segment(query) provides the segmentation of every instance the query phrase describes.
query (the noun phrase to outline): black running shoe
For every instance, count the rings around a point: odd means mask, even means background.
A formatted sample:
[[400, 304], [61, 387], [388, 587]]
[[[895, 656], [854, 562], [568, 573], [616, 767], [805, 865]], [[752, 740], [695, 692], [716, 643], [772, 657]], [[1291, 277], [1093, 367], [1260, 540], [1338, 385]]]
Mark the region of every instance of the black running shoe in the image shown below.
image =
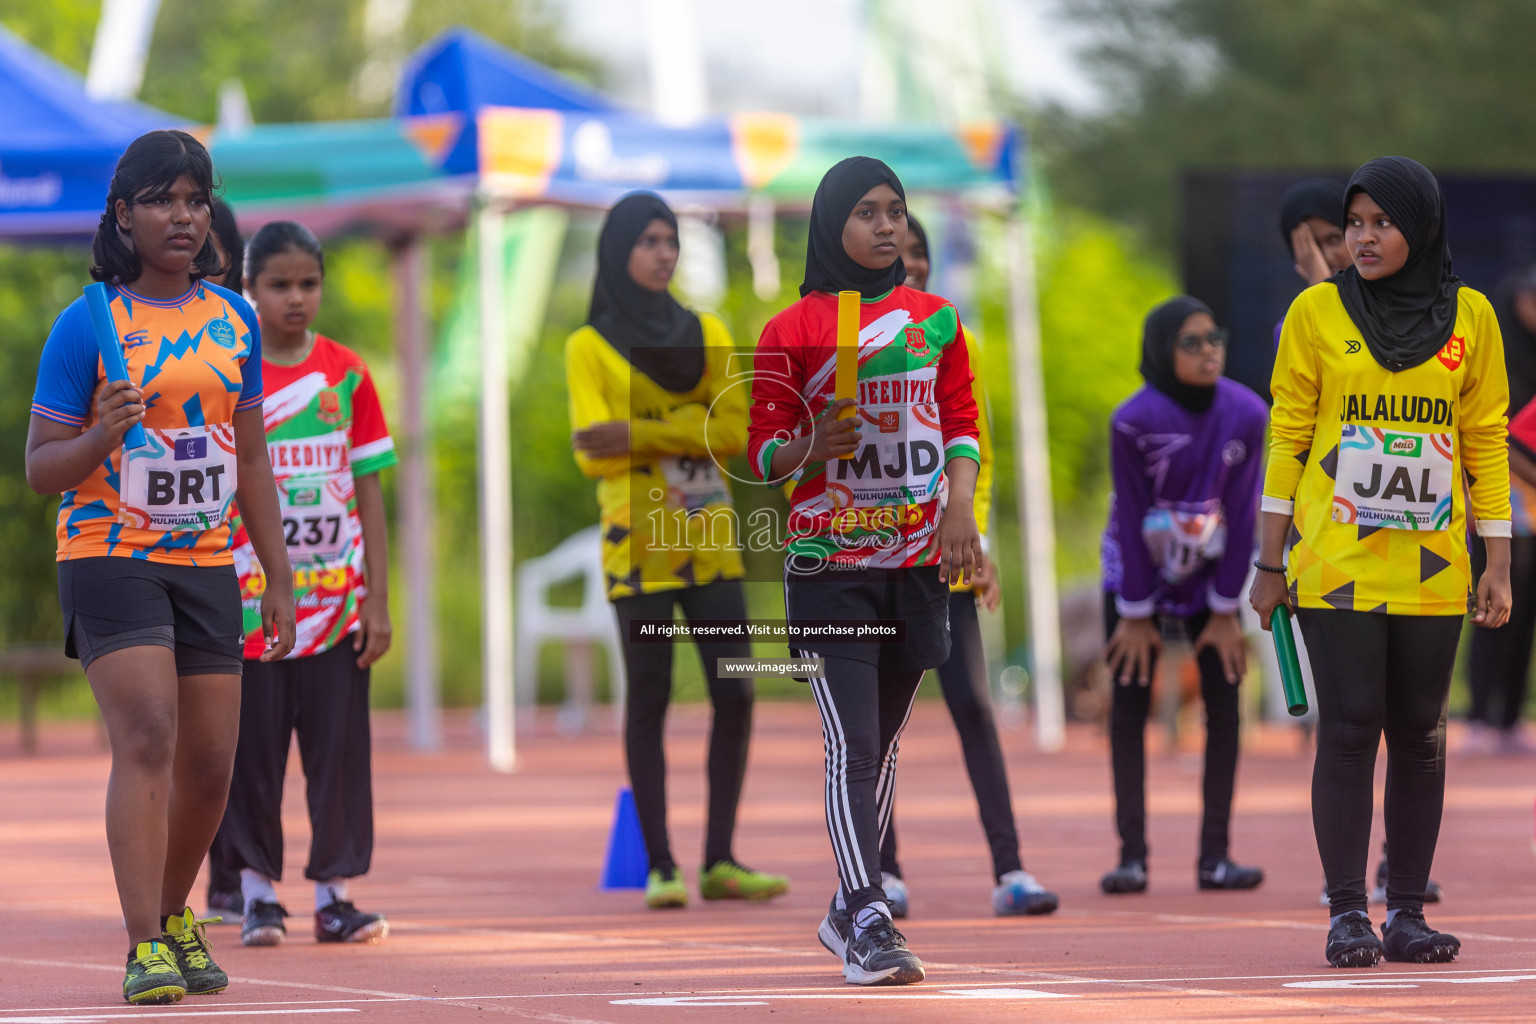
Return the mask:
[[1260, 868], [1240, 865], [1229, 858], [1225, 858], [1212, 867], [1199, 867], [1198, 872], [1198, 887], [1203, 890], [1244, 890], [1256, 888], [1264, 881], [1264, 871]]
[[844, 976], [848, 983], [862, 985], [907, 985], [924, 980], [925, 972], [921, 961], [907, 947], [904, 937], [891, 921], [882, 915], [880, 919], [848, 942], [844, 959]]
[[851, 917], [845, 909], [837, 909], [835, 896], [829, 906], [828, 912], [818, 928], [818, 939], [826, 949], [841, 960], [846, 959], [847, 946], [853, 935], [853, 926]]
[[1122, 864], [1101, 878], [1101, 888], [1106, 894], [1143, 893], [1147, 887], [1147, 873], [1145, 863], [1141, 861], [1132, 861]]
[[274, 946], [282, 944], [286, 938], [286, 928], [283, 919], [289, 916], [285, 908], [277, 902], [253, 899], [247, 908], [242, 921], [241, 940], [244, 946]]
[[1325, 950], [1326, 957], [1331, 966], [1338, 968], [1355, 968], [1374, 967], [1381, 961], [1384, 947], [1375, 934], [1368, 916], [1362, 911], [1351, 911], [1339, 916], [1338, 921], [1330, 927]]
[[1454, 936], [1436, 931], [1428, 926], [1421, 911], [1403, 908], [1393, 915], [1390, 924], [1383, 927], [1382, 938], [1386, 959], [1396, 962], [1427, 963], [1446, 963], [1455, 960], [1459, 952], [1461, 942]]
[[[1388, 865], [1384, 855], [1376, 871], [1375, 884], [1370, 896], [1371, 901], [1378, 903], [1386, 903], [1386, 890], [1388, 879]], [[1428, 879], [1422, 901], [1426, 903], [1440, 903], [1443, 897], [1443, 889], [1434, 879]]]
[[315, 937], [318, 942], [333, 942], [370, 943], [382, 941], [389, 933], [389, 922], [381, 915], [361, 912], [348, 900], [337, 900], [315, 912]]

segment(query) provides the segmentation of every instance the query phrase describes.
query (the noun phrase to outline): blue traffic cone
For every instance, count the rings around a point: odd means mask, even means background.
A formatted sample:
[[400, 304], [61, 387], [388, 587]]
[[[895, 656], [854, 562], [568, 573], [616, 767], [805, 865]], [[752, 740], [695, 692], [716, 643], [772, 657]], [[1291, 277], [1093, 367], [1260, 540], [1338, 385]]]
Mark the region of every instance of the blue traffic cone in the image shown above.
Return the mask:
[[632, 792], [628, 787], [619, 789], [616, 799], [614, 814], [600, 886], [602, 890], [644, 889], [649, 871], [649, 859], [645, 847]]

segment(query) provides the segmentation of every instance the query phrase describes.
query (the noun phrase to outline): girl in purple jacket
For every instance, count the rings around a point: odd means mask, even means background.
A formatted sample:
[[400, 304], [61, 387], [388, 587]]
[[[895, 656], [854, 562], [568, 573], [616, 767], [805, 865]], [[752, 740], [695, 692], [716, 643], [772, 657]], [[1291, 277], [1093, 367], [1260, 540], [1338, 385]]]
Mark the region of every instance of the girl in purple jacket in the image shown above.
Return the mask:
[[1203, 302], [1181, 295], [1154, 308], [1145, 320], [1140, 370], [1147, 383], [1113, 413], [1111, 452], [1113, 495], [1102, 550], [1108, 661], [1113, 679], [1110, 736], [1121, 854], [1119, 866], [1100, 880], [1105, 893], [1142, 892], [1147, 884], [1144, 733], [1163, 628], [1179, 624], [1196, 649], [1207, 720], [1203, 814], [1197, 877], [1201, 889], [1250, 889], [1263, 882], [1263, 870], [1237, 864], [1229, 858], [1229, 824], [1238, 752], [1238, 685], [1245, 670], [1246, 651], [1237, 609], [1252, 554], [1267, 412], [1264, 402], [1247, 388], [1223, 376], [1227, 337]]

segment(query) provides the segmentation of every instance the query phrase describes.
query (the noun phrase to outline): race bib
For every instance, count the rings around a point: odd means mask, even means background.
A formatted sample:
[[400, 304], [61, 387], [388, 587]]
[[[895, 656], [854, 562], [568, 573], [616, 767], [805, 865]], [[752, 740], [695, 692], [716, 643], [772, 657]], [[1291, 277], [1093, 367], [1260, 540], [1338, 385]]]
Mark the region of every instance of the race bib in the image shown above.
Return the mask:
[[861, 418], [859, 443], [851, 459], [833, 459], [827, 463], [827, 494], [835, 508], [925, 504], [940, 496], [944, 467], [944, 446], [935, 391], [937, 370], [932, 366], [897, 375], [860, 380], [861, 393], [874, 399], [857, 406]]
[[1219, 509], [1202, 512], [1189, 512], [1155, 507], [1144, 516], [1141, 531], [1149, 551], [1163, 578], [1170, 583], [1182, 582], [1209, 561], [1218, 558], [1225, 550], [1226, 529]]
[[232, 426], [228, 423], [166, 430], [146, 429], [147, 445], [122, 453], [118, 521], [128, 527], [172, 533], [209, 530], [224, 524], [237, 488], [236, 448]]
[[1339, 446], [1333, 509], [1334, 521], [1362, 526], [1418, 530], [1445, 530], [1450, 524], [1453, 495], [1453, 437], [1447, 433], [1426, 434], [1412, 431], [1344, 424]]
[[275, 470], [285, 539], [291, 560], [295, 565], [333, 562], [350, 549], [354, 540], [354, 523], [348, 507], [354, 495], [354, 484], [349, 470], [347, 434], [337, 432], [324, 437], [269, 442], [269, 450]]
[[714, 460], [707, 456], [696, 456], [665, 457], [658, 460], [668, 487], [669, 505], [693, 511], [711, 504], [729, 503], [731, 499], [729, 490]]

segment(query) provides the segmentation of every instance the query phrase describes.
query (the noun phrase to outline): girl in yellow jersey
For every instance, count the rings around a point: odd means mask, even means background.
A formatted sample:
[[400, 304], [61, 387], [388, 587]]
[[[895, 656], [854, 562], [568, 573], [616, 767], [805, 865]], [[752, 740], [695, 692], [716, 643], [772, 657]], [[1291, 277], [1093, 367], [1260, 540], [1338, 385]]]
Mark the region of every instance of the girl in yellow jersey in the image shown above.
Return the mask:
[[[1460, 941], [1427, 926], [1421, 911], [1443, 807], [1446, 702], [1463, 616], [1470, 610], [1481, 627], [1499, 627], [1508, 619], [1510, 508], [1505, 414], [1509, 395], [1499, 325], [1485, 296], [1461, 284], [1452, 271], [1440, 188], [1428, 169], [1405, 157], [1387, 157], [1364, 164], [1351, 179], [1345, 193], [1346, 240], [1354, 265], [1301, 293], [1285, 318], [1274, 375], [1271, 452], [1262, 501], [1261, 544], [1251, 601], [1263, 622], [1282, 601], [1297, 610], [1315, 677], [1320, 722], [1312, 794], [1314, 826], [1333, 914], [1325, 953], [1334, 967], [1372, 967], [1381, 960], [1442, 963], [1456, 958]], [[1365, 870], [1370, 836], [1374, 759], [1383, 731], [1389, 752], [1385, 813], [1390, 858], [1386, 922], [1378, 941], [1366, 912]], [[1488, 568], [1474, 581], [1466, 541], [1469, 514], [1488, 551]]]
[[[598, 480], [607, 591], [619, 619], [628, 679], [625, 744], [635, 803], [650, 863], [645, 902], [652, 908], [685, 906], [687, 895], [667, 837], [663, 729], [671, 688], [673, 644], [635, 639], [629, 627], [643, 620], [671, 621], [679, 603], [688, 619], [745, 620], [742, 564], [730, 491], [719, 462], [742, 451], [746, 440], [746, 390], [730, 386], [727, 363], [734, 346], [721, 320], [685, 309], [667, 292], [679, 253], [676, 216], [657, 195], [641, 192], [625, 196], [610, 211], [599, 238], [597, 275], [588, 323], [567, 339], [566, 362], [575, 458], [583, 473]], [[753, 699], [752, 681], [718, 676], [718, 659], [750, 657], [748, 641], [698, 641], [714, 713], [708, 758], [709, 804], [705, 857], [698, 884], [703, 898], [767, 899], [787, 891], [788, 879], [746, 869], [734, 861], [732, 838], [746, 765]]]
[[[995, 885], [992, 894], [992, 907], [998, 916], [1050, 914], [1056, 910], [1060, 901], [1023, 868], [1004, 759], [993, 709], [977, 606], [996, 612], [1002, 595], [995, 562], [989, 555], [981, 560], [970, 584], [957, 580], [950, 584], [949, 610], [951, 641], [950, 657], [936, 669], [940, 687], [961, 741], [962, 751], [991, 855]], [[973, 503], [984, 552], [992, 497], [993, 455], [984, 387], [979, 374], [971, 384], [977, 408], [977, 449], [980, 456]], [[882, 882], [893, 917], [905, 918], [909, 911], [909, 894], [897, 856], [897, 840], [893, 805], [880, 846]], [[931, 269], [931, 257], [927, 233], [916, 217], [907, 212], [907, 240], [901, 254], [909, 287], [926, 292]], [[979, 352], [971, 332], [963, 332], [970, 364], [979, 367]]]

